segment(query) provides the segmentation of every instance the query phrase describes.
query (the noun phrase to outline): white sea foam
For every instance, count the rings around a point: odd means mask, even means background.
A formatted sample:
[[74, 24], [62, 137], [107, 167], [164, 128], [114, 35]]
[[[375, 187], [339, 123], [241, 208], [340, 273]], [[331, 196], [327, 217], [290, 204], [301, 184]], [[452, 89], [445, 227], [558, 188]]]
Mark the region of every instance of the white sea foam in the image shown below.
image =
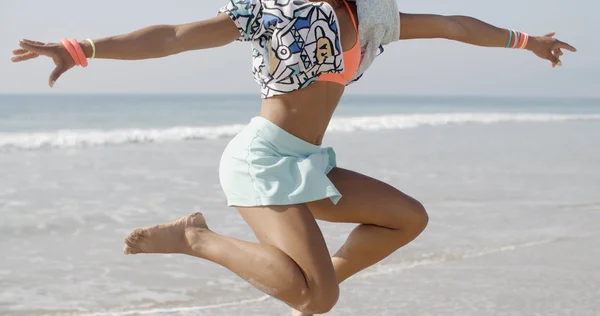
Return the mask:
[[[137, 143], [154, 143], [206, 139], [228, 138], [234, 136], [243, 128], [243, 124], [213, 126], [185, 126], [157, 129], [126, 129], [104, 130], [64, 130], [41, 132], [13, 133], [0, 133], [0, 151], [20, 150], [80, 148]], [[489, 124], [507, 122], [551, 122], [581, 120], [600, 120], [600, 114], [578, 114], [574, 115], [562, 114], [522, 113], [438, 113], [434, 114], [404, 114], [335, 118], [327, 130], [331, 132], [341, 132], [374, 131], [416, 128], [422, 126], [440, 126], [454, 124]]]
[[266, 300], [270, 298], [270, 296], [265, 295], [257, 298], [230, 302], [226, 303], [214, 304], [198, 306], [185, 307], [167, 308], [159, 308], [144, 310], [135, 310], [115, 312], [100, 312], [96, 313], [82, 314], [82, 316], [118, 316], [141, 315], [166, 314], [170, 314], [188, 312], [218, 309], [226, 307], [246, 305], [261, 302]]

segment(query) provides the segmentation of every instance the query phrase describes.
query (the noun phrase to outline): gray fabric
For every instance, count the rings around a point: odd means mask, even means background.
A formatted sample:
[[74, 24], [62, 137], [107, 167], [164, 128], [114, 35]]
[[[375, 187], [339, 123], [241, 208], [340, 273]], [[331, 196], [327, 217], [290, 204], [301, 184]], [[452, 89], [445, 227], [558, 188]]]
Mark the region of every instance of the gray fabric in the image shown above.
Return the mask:
[[361, 44], [362, 60], [358, 70], [353, 80], [358, 79], [370, 66], [374, 60], [381, 52], [383, 46], [392, 42], [399, 40], [400, 30], [400, 18], [396, 0], [355, 0], [357, 6], [357, 10], [359, 25], [359, 35]]

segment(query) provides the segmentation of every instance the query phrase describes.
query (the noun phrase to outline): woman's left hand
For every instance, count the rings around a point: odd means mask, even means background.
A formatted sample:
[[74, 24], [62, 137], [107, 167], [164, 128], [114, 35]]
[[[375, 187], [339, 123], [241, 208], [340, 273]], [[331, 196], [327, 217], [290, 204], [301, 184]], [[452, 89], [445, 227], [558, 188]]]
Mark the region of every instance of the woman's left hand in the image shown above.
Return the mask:
[[563, 54], [563, 49], [573, 52], [578, 51], [570, 45], [555, 38], [554, 37], [555, 33], [553, 32], [542, 36], [530, 36], [526, 49], [531, 51], [539, 57], [543, 59], [549, 60], [552, 64], [553, 68], [557, 66], [562, 66], [562, 61], [561, 63], [560, 58]]
[[45, 56], [51, 58], [56, 66], [49, 78], [49, 86], [53, 87], [57, 79], [64, 73], [75, 66], [75, 62], [63, 45], [56, 43], [45, 43], [23, 39], [24, 40], [19, 41], [20, 49], [13, 50], [13, 57], [10, 59], [14, 62], [21, 62], [34, 59], [40, 56]]

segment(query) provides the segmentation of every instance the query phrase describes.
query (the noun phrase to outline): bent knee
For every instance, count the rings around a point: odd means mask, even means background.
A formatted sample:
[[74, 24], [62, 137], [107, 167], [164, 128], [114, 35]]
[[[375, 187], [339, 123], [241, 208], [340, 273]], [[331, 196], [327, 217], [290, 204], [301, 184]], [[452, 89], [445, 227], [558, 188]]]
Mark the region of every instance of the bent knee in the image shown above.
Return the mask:
[[414, 200], [412, 208], [412, 219], [414, 227], [420, 231], [422, 231], [427, 227], [429, 220], [429, 216], [426, 209], [422, 203], [416, 200]]
[[413, 232], [418, 235], [427, 227], [429, 220], [429, 216], [423, 204], [417, 200], [409, 197], [409, 200], [402, 203], [398, 203], [395, 207], [397, 216], [393, 227], [389, 227], [391, 228], [405, 232]]
[[310, 314], [323, 314], [327, 313], [332, 310], [338, 301], [340, 292], [338, 283], [336, 281], [335, 284], [328, 285], [326, 286], [316, 287], [312, 289], [310, 295], [304, 304], [297, 309], [303, 313]]

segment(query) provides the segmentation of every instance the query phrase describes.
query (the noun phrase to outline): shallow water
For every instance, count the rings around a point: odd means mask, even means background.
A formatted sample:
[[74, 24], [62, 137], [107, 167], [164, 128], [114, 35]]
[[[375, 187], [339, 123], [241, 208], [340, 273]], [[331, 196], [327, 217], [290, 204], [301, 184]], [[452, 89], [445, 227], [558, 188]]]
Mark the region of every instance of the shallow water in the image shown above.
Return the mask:
[[[337, 122], [352, 122], [363, 129], [332, 130], [324, 142], [337, 150], [338, 164], [386, 181], [424, 202], [431, 216], [427, 231], [413, 243], [344, 284], [340, 301], [330, 315], [599, 315], [600, 280], [596, 272], [600, 255], [595, 245], [600, 235], [600, 120], [590, 118], [593, 107], [558, 109], [539, 107], [521, 113], [564, 115], [587, 115], [586, 119], [478, 121], [433, 124], [431, 115], [427, 123], [407, 128], [407, 116], [432, 113], [418, 110], [416, 104], [393, 112], [384, 106], [365, 114], [354, 112], [339, 116]], [[180, 256], [124, 256], [122, 238], [134, 227], [171, 221], [191, 212], [203, 211], [212, 229], [223, 234], [254, 241], [254, 236], [234, 210], [227, 208], [218, 182], [217, 163], [229, 136], [214, 139], [170, 140], [159, 142], [128, 142], [87, 146], [41, 147], [0, 151], [0, 215], [0, 248], [4, 256], [0, 263], [0, 315], [123, 315], [154, 314], [223, 315], [286, 315], [288, 307], [264, 296], [221, 267], [197, 259]], [[352, 225], [320, 223], [332, 252], [343, 242]], [[438, 112], [434, 118], [490, 113], [516, 114], [513, 110], [502, 111], [500, 106], [488, 111], [447, 106], [445, 112]], [[364, 117], [380, 116], [384, 110], [396, 115], [395, 125], [365, 131]], [[8, 128], [0, 124], [2, 136], [38, 132], [27, 128]], [[95, 126], [101, 132], [126, 128], [115, 123], [109, 127]], [[244, 123], [231, 118], [222, 118], [225, 125]], [[143, 128], [168, 128], [176, 125], [156, 126], [149, 124]], [[47, 133], [55, 133], [50, 124], [42, 129]], [[66, 126], [75, 132], [82, 126]]]

